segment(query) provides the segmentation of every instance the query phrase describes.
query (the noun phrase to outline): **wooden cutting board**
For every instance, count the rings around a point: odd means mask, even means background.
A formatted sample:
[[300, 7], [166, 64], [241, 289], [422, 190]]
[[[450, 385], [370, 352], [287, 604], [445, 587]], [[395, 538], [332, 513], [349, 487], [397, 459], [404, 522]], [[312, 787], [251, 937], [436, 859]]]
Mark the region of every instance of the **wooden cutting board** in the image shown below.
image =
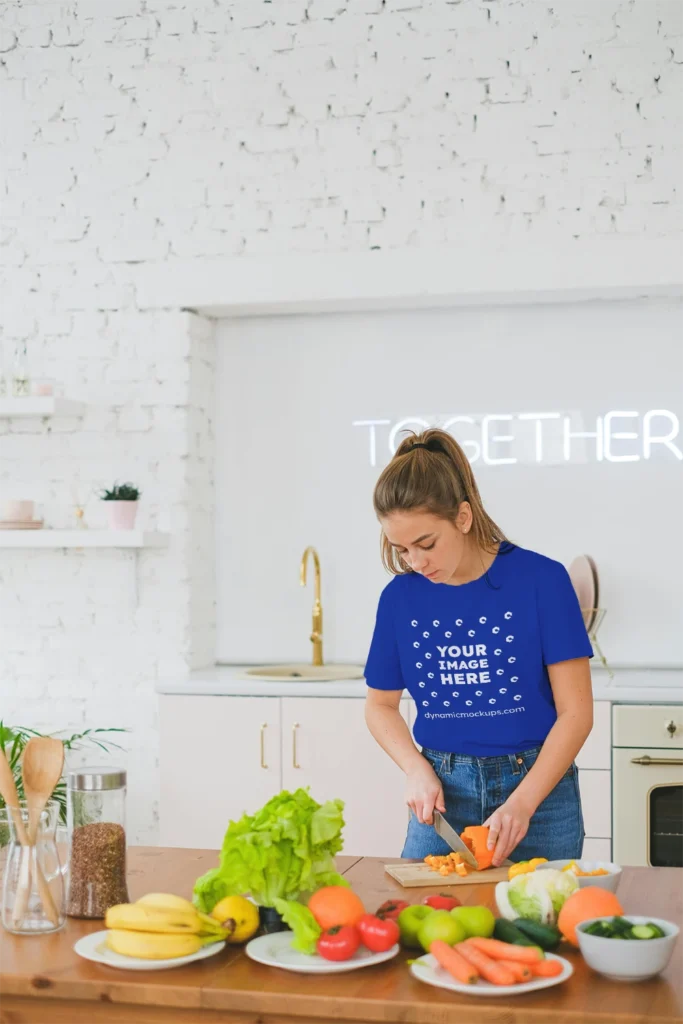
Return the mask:
[[397, 881], [403, 888], [424, 887], [448, 887], [456, 885], [483, 883], [496, 883], [500, 881], [507, 881], [510, 861], [497, 868], [491, 868], [481, 871], [472, 871], [465, 878], [454, 874], [443, 876], [429, 867], [427, 864], [403, 862], [385, 865], [385, 872]]

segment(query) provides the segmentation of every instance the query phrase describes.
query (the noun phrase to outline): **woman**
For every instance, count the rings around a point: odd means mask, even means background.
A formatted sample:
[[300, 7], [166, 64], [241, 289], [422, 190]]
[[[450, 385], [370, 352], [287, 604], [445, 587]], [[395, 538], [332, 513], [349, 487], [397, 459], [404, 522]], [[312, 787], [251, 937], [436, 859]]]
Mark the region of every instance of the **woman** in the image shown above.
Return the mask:
[[[484, 509], [469, 462], [459, 444], [445, 431], [431, 429], [405, 440], [377, 482], [373, 503], [381, 526], [383, 563], [394, 576], [380, 597], [375, 630], [366, 667], [367, 691], [366, 720], [373, 737], [406, 774], [406, 797], [411, 813], [403, 856], [411, 859], [450, 852], [432, 825], [434, 808], [442, 813], [458, 833], [470, 824], [487, 824], [494, 865], [541, 855], [549, 859], [581, 857], [584, 833], [575, 757], [592, 728], [592, 699], [589, 661], [592, 651], [571, 581], [562, 564], [509, 543]], [[421, 748], [417, 749], [398, 707], [404, 687], [414, 696], [417, 712], [414, 735]]]

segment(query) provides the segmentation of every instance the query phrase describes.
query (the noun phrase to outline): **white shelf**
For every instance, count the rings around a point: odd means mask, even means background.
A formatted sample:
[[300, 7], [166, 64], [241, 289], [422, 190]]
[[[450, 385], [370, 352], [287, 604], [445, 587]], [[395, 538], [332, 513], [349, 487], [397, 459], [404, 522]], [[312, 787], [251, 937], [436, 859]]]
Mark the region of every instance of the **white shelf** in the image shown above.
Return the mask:
[[63, 530], [41, 529], [39, 530], [0, 530], [0, 548], [120, 548], [133, 549], [165, 547], [168, 543], [168, 534], [134, 529], [117, 531], [81, 529], [77, 530]]
[[60, 416], [65, 417], [81, 417], [85, 409], [85, 403], [70, 400], [54, 396], [29, 396], [25, 397], [0, 397], [0, 418], [30, 417], [39, 418]]

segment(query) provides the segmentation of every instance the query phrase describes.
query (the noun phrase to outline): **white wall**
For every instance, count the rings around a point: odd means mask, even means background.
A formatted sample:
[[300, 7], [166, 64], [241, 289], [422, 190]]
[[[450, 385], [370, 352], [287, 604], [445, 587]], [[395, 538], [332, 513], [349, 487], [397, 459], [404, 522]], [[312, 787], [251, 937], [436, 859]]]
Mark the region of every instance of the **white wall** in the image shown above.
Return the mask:
[[[207, 0], [24, 0], [0, 5], [0, 324], [5, 351], [26, 339], [35, 376], [53, 376], [89, 407], [83, 424], [0, 421], [0, 489], [29, 491], [43, 501], [50, 525], [69, 522], [73, 479], [85, 494], [118, 476], [134, 477], [144, 489], [143, 521], [171, 527], [172, 547], [141, 560], [142, 606], [135, 605], [131, 553], [4, 553], [0, 565], [0, 682], [4, 718], [44, 728], [129, 724], [133, 835], [155, 836], [157, 738], [153, 686], [156, 675], [184, 671], [211, 652], [211, 551], [205, 548], [213, 506], [210, 480], [196, 478], [196, 466], [211, 458], [211, 419], [204, 400], [207, 343], [178, 311], [183, 289], [142, 313], [139, 292], [148, 274], [173, 278], [179, 267], [189, 287], [221, 258], [467, 244], [494, 247], [520, 238], [549, 246], [583, 240], [676, 238], [682, 209], [677, 187], [680, 152], [681, 6], [674, 0], [488, 3], [435, 0], [232, 0], [218, 5]], [[287, 570], [295, 575], [299, 541], [292, 538]], [[102, 513], [91, 499], [90, 519]], [[316, 539], [305, 521], [301, 533]]]
[[[437, 424], [454, 415], [472, 415], [478, 425], [452, 428], [461, 439], [480, 437], [482, 415], [559, 412], [572, 416], [571, 432], [595, 430], [595, 419], [613, 410], [640, 412], [640, 419], [615, 421], [610, 432], [638, 432], [637, 440], [613, 440], [608, 455], [640, 455], [638, 462], [597, 461], [594, 440], [573, 441], [565, 462], [561, 420], [544, 425], [543, 462], [537, 463], [534, 424], [515, 421], [490, 426], [490, 435], [512, 433], [516, 442], [491, 444], [488, 458], [518, 458], [515, 464], [486, 465], [480, 456], [474, 466], [488, 509], [513, 540], [566, 562], [582, 552], [595, 557], [602, 581], [601, 603], [609, 610], [600, 636], [607, 658], [617, 664], [671, 665], [683, 663], [680, 624], [683, 607], [683, 580], [672, 568], [683, 560], [680, 514], [683, 496], [683, 463], [669, 445], [655, 444], [644, 459], [642, 415], [652, 409], [669, 409], [682, 419], [683, 348], [680, 343], [681, 306], [673, 301], [633, 302], [270, 318], [224, 322], [217, 328], [217, 549], [219, 661], [235, 662], [308, 657], [311, 595], [298, 589], [298, 561], [306, 545], [315, 543], [322, 558], [327, 656], [349, 661], [365, 658], [379, 590], [385, 580], [378, 558], [378, 529], [371, 507], [372, 486], [388, 455], [389, 426], [377, 427], [377, 467], [370, 465], [369, 429], [351, 426], [357, 420], [387, 419], [392, 426], [409, 415]], [[658, 434], [668, 434], [671, 424], [664, 418], [652, 424]], [[674, 444], [683, 451], [683, 432]]]
[[[138, 552], [95, 549], [0, 550], [0, 716], [7, 725], [22, 725], [48, 731], [117, 726], [130, 730], [122, 742], [127, 751], [105, 758], [94, 746], [74, 763], [112, 761], [128, 767], [131, 793], [130, 835], [139, 842], [154, 840], [157, 832], [158, 760], [156, 679], [183, 673], [213, 658], [214, 641], [212, 516], [213, 512], [213, 343], [211, 323], [186, 312], [143, 314], [134, 311], [123, 314], [97, 313], [70, 318], [70, 331], [54, 346], [65, 354], [57, 369], [68, 395], [88, 402], [83, 420], [0, 420], [0, 501], [9, 496], [34, 498], [41, 503], [47, 527], [75, 528], [74, 500], [85, 502], [87, 526], [104, 528], [105, 511], [95, 492], [103, 485], [129, 479], [141, 486], [140, 526], [170, 531], [168, 548]], [[42, 350], [45, 339], [34, 339]]]

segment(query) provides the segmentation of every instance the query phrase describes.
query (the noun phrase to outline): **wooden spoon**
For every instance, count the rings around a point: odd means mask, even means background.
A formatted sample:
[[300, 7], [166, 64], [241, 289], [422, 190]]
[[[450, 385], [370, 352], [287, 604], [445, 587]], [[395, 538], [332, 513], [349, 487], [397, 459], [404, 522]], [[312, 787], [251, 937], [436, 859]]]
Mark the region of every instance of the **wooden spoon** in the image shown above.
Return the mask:
[[31, 844], [35, 842], [41, 815], [62, 775], [64, 763], [64, 746], [60, 740], [47, 737], [32, 737], [25, 746], [22, 759], [22, 772], [25, 795], [29, 810], [29, 822], [28, 837]]
[[[28, 839], [29, 846], [34, 847], [42, 814], [62, 774], [64, 761], [64, 747], [60, 740], [47, 737], [32, 737], [26, 745], [22, 759], [22, 772], [24, 791], [29, 812]], [[31, 884], [31, 853], [25, 852], [23, 857], [15, 907], [15, 918], [22, 919], [29, 899]], [[58, 925], [59, 915], [47, 883], [36, 859], [36, 879], [41, 900], [45, 911], [53, 924]]]
[[0, 792], [12, 816], [18, 839], [23, 846], [28, 845], [28, 838], [19, 807], [20, 802], [13, 775], [3, 748], [0, 745]]

